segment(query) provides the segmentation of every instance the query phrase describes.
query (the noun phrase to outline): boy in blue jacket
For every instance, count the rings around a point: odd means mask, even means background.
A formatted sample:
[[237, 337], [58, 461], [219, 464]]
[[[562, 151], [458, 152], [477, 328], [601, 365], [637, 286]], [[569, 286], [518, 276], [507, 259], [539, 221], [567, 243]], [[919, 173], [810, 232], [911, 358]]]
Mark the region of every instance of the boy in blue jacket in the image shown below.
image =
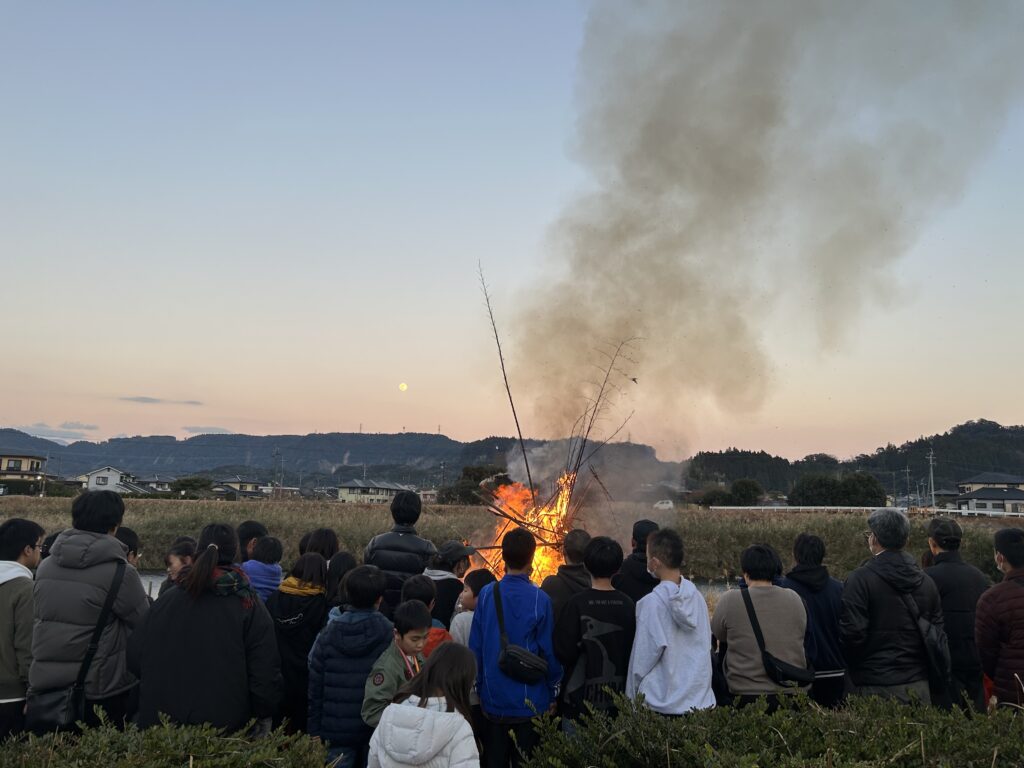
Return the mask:
[[[476, 656], [478, 673], [477, 688], [484, 716], [482, 765], [486, 768], [507, 768], [510, 764], [517, 767], [536, 744], [532, 718], [549, 710], [555, 702], [562, 669], [553, 652], [553, 617], [550, 597], [529, 581], [536, 545], [533, 535], [524, 528], [516, 528], [505, 535], [501, 543], [505, 574], [501, 581], [485, 586], [479, 593], [468, 645]], [[547, 679], [535, 684], [527, 684], [508, 677], [498, 667], [501, 642], [494, 595], [494, 589], [500, 589], [505, 628], [509, 644], [520, 646], [544, 658], [548, 664]]]
[[337, 759], [337, 768], [361, 768], [366, 765], [368, 748], [373, 729], [364, 722], [361, 713], [367, 679], [376, 661], [389, 647], [393, 640], [393, 624], [378, 611], [388, 582], [384, 573], [375, 566], [360, 566], [349, 572], [344, 583], [348, 604], [344, 613], [335, 608], [331, 610], [327, 624], [318, 636], [309, 654], [309, 687], [308, 734], [323, 740], [328, 748], [328, 764]]

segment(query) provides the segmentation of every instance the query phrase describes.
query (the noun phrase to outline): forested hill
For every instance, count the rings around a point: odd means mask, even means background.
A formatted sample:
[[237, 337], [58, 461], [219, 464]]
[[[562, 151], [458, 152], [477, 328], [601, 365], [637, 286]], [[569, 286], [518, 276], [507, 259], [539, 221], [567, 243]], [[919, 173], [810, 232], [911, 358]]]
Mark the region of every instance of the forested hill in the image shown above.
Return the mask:
[[[516, 440], [509, 437], [492, 437], [465, 443], [437, 434], [408, 433], [392, 434], [324, 433], [261, 436], [209, 434], [178, 440], [172, 436], [142, 436], [95, 442], [79, 441], [66, 446], [12, 429], [0, 429], [0, 453], [23, 452], [50, 457], [47, 471], [70, 477], [107, 465], [141, 476], [157, 474], [181, 477], [192, 474], [225, 475], [242, 474], [268, 483], [280, 470], [287, 482], [296, 483], [300, 475], [308, 482], [334, 484], [367, 474], [368, 478], [431, 485], [440, 482], [442, 463], [447, 481], [457, 478], [463, 466], [503, 465], [520, 450]], [[598, 470], [606, 467], [635, 474], [637, 482], [665, 480], [678, 481], [682, 465], [676, 462], [660, 462], [651, 446], [628, 443], [615, 443], [605, 446], [595, 460]], [[527, 440], [527, 448], [559, 457], [564, 464], [564, 443]]]
[[924, 437], [896, 446], [890, 444], [873, 452], [842, 461], [825, 454], [814, 454], [794, 462], [768, 453], [731, 449], [720, 452], [700, 452], [691, 459], [687, 473], [687, 483], [692, 489], [717, 480], [728, 483], [741, 478], [754, 478], [767, 490], [787, 492], [800, 476], [811, 473], [839, 474], [851, 471], [866, 471], [876, 476], [886, 488], [892, 488], [894, 471], [899, 492], [904, 492], [907, 480], [904, 470], [909, 468], [911, 485], [928, 478], [928, 452], [935, 450], [935, 488], [955, 490], [957, 482], [973, 475], [990, 471], [1024, 475], [1024, 426], [1003, 426], [993, 421], [977, 420], [959, 425], [942, 434]]

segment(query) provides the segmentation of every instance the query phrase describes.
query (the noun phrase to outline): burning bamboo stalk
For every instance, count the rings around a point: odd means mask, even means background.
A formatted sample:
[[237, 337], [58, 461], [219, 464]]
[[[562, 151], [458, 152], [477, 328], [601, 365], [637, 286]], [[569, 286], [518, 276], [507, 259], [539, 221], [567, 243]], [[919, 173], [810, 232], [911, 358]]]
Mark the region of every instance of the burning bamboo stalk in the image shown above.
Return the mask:
[[481, 265], [478, 261], [478, 273], [488, 313], [495, 339], [504, 382], [517, 431], [522, 452], [529, 485], [534, 506], [536, 507], [536, 497], [528, 460], [527, 452], [510, 387], [500, 340], [487, 286]]

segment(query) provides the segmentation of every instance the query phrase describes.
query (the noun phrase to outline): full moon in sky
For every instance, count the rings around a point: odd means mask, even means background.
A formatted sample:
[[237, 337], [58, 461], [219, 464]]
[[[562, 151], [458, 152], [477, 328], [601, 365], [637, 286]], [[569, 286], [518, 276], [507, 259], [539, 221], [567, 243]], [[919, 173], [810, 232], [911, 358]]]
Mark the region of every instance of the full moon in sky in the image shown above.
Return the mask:
[[408, 385], [404, 382], [401, 382], [398, 387], [400, 391], [404, 392], [408, 389]]

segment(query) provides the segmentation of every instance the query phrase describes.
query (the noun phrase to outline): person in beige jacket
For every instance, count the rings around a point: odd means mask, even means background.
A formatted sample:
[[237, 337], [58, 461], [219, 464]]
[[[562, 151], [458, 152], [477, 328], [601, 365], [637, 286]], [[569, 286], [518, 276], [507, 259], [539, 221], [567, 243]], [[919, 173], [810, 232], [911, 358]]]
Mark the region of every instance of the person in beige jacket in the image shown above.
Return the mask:
[[768, 652], [780, 660], [797, 667], [806, 668], [805, 641], [807, 626], [807, 611], [802, 598], [794, 591], [774, 585], [773, 581], [781, 576], [782, 564], [778, 554], [768, 545], [753, 545], [742, 552], [741, 563], [745, 585], [722, 594], [716, 606], [711, 624], [712, 632], [719, 643], [726, 645], [724, 668], [727, 685], [738, 707], [763, 695], [767, 696], [770, 709], [778, 705], [781, 696], [801, 689], [780, 686], [768, 676], [743, 598], [743, 588], [748, 591]]

